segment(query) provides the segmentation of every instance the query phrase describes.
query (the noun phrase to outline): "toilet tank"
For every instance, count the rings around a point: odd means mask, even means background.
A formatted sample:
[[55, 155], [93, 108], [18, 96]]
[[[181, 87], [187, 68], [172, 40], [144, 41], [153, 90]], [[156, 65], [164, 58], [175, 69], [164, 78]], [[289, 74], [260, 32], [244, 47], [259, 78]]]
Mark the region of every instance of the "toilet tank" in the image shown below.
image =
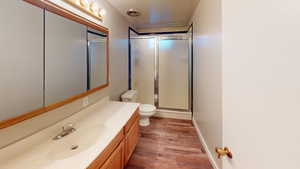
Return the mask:
[[137, 102], [137, 93], [138, 95], [137, 90], [130, 90], [126, 92], [121, 96], [122, 101], [125, 102]]

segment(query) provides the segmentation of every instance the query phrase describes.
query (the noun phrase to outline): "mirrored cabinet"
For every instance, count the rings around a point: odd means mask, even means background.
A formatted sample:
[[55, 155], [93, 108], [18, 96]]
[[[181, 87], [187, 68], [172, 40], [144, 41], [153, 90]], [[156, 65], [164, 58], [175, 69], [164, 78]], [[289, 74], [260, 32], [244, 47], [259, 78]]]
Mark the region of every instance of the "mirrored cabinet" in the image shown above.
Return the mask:
[[109, 70], [108, 72], [109, 58], [108, 51], [109, 33], [108, 29], [94, 23], [55, 5], [49, 1], [13, 0], [5, 0], [2, 5], [8, 6], [0, 11], [0, 19], [8, 22], [0, 27], [0, 76], [1, 82], [0, 86], [1, 100], [5, 101], [0, 103], [0, 129], [54, 109], [107, 87], [109, 83]]

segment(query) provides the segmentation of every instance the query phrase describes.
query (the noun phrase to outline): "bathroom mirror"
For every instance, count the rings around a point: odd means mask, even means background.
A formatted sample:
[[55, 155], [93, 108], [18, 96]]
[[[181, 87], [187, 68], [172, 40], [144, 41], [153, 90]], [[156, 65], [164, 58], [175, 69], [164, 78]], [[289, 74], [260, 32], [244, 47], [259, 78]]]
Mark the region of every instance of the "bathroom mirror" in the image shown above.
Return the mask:
[[86, 26], [73, 21], [50, 12], [46, 11], [45, 14], [45, 105], [50, 105], [81, 93], [85, 92], [87, 89], [87, 45], [86, 38], [87, 32]]
[[91, 28], [86, 25], [78, 23], [53, 13], [46, 11], [45, 14], [45, 105], [50, 105], [85, 92], [98, 89], [108, 84], [108, 54], [107, 50], [108, 46], [108, 33]]
[[[94, 92], [101, 90], [109, 85], [109, 58], [108, 51], [109, 33], [108, 29], [67, 10], [47, 0], [6, 0], [2, 4], [6, 6], [0, 16], [5, 20], [10, 17], [10, 24], [7, 24], [1, 27], [0, 52], [0, 73], [1, 83], [0, 88], [1, 96], [5, 102], [0, 102], [0, 129], [5, 128], [46, 112], [50, 111], [78, 99], [85, 97]], [[15, 15], [11, 17], [11, 10]]]
[[43, 10], [20, 0], [3, 0], [1, 6], [6, 6], [0, 9], [0, 20], [7, 21], [7, 24], [2, 24], [0, 28], [0, 95], [1, 99], [0, 106], [0, 122], [9, 119], [19, 116], [27, 112], [31, 112], [40, 108], [43, 107]]
[[88, 41], [88, 54], [87, 52], [88, 58], [88, 81], [87, 79], [88, 84], [87, 85], [89, 90], [94, 89], [100, 86], [107, 84], [108, 80], [108, 75], [107, 77], [108, 71], [108, 50], [107, 52], [108, 46], [108, 37], [106, 33], [102, 32], [89, 28], [87, 37]]

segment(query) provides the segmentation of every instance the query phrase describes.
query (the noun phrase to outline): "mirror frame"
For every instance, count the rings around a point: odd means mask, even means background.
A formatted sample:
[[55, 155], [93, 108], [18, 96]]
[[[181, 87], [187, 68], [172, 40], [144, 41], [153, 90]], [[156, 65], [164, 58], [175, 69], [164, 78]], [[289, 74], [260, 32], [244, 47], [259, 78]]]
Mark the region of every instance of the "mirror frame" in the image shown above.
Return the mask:
[[62, 7], [48, 0], [22, 0], [43, 9], [58, 15], [76, 22], [104, 33], [107, 34], [107, 44], [106, 48], [107, 52], [106, 53], [107, 61], [106, 66], [107, 64], [107, 72], [106, 76], [107, 81], [106, 84], [100, 86], [89, 90], [83, 93], [81, 93], [63, 100], [56, 103], [45, 106], [32, 111], [17, 116], [6, 120], [0, 121], [0, 129], [6, 128], [21, 122], [32, 118], [60, 107], [72, 102], [76, 100], [87, 96], [109, 86], [109, 31], [108, 29], [81, 16]]

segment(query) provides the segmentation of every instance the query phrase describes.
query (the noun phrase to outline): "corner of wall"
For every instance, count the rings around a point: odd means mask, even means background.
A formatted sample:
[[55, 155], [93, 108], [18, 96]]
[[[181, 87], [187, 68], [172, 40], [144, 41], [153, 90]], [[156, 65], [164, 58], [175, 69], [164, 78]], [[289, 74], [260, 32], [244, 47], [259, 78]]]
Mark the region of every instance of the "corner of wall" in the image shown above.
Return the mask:
[[207, 154], [210, 162], [214, 169], [220, 169], [223, 167], [219, 167], [219, 166], [214, 157], [213, 154], [208, 147], [207, 143], [203, 136], [197, 123], [195, 119], [193, 117], [192, 122], [197, 132], [197, 134]]
[[215, 147], [223, 146], [223, 107], [222, 96], [223, 98], [222, 83], [223, 79], [222, 74], [222, 62], [223, 58], [222, 53], [222, 15], [221, 0], [201, 0], [198, 4], [192, 17], [189, 23], [193, 23], [193, 35], [194, 33], [193, 51], [194, 61], [193, 59], [194, 71], [193, 83], [194, 85], [194, 115], [193, 120], [199, 136], [202, 141], [212, 163], [216, 169], [222, 169], [222, 161], [217, 159], [214, 153]]

